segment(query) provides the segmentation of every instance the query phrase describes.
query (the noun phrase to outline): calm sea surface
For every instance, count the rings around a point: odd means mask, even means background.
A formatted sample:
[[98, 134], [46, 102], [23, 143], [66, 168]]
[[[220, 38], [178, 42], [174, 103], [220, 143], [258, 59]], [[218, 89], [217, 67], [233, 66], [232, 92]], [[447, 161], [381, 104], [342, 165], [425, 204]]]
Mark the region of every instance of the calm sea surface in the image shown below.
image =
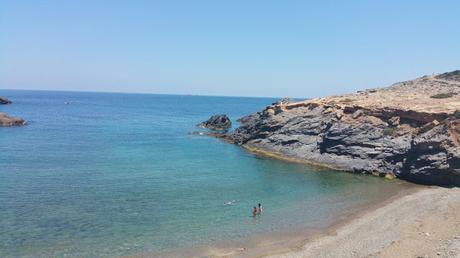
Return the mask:
[[[244, 239], [259, 234], [286, 231], [299, 227], [322, 228], [329, 225], [346, 211], [375, 202], [403, 188], [397, 181], [389, 182], [378, 178], [330, 171], [316, 171], [309, 167], [258, 157], [238, 147], [213, 138], [189, 134], [200, 129], [194, 126], [215, 113], [227, 113], [233, 121], [242, 116], [261, 109], [275, 100], [264, 98], [217, 97], [30, 91], [12, 91], [2, 90], [0, 94], [14, 100], [13, 105], [0, 105], [0, 112], [23, 117], [29, 121], [29, 126], [13, 128], [0, 128], [0, 257], [107, 257], [146, 253], [209, 245], [226, 240]], [[250, 208], [259, 202], [263, 204], [265, 212], [260, 218], [252, 219]], [[230, 201], [234, 205], [223, 205]]]

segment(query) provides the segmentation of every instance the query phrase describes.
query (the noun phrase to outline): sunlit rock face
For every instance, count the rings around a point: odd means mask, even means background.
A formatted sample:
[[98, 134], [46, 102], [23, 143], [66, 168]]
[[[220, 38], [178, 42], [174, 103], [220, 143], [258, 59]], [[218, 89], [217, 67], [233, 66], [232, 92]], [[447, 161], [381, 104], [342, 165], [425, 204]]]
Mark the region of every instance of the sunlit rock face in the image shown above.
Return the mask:
[[460, 70], [435, 76], [426, 76], [413, 80], [397, 83], [385, 88], [362, 91], [352, 94], [320, 98], [297, 102], [277, 102], [258, 112], [239, 119], [240, 126], [233, 132], [225, 135], [226, 140], [248, 147], [273, 152], [284, 156], [348, 171], [377, 174], [382, 176], [391, 175], [414, 182], [424, 184], [449, 185], [460, 186]]

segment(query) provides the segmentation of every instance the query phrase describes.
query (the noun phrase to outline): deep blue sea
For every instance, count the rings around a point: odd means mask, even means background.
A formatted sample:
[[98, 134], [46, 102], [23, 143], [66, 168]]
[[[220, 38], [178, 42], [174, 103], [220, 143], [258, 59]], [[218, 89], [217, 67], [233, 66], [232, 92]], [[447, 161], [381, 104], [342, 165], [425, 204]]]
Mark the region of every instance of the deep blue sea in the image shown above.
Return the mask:
[[[321, 229], [330, 225], [346, 212], [386, 198], [404, 187], [397, 181], [387, 181], [379, 178], [325, 170], [319, 171], [307, 166], [259, 157], [239, 147], [210, 137], [190, 134], [200, 129], [194, 126], [214, 114], [225, 113], [236, 123], [236, 118], [262, 109], [276, 100], [264, 98], [217, 97], [135, 94], [0, 90], [0, 94], [14, 101], [13, 105], [1, 105], [0, 111], [22, 117], [30, 122], [26, 127], [0, 128], [0, 257], [114, 257], [212, 245], [227, 240], [243, 240], [254, 236], [303, 228]], [[256, 218], [251, 217], [251, 208], [260, 202], [266, 210], [263, 215]]]

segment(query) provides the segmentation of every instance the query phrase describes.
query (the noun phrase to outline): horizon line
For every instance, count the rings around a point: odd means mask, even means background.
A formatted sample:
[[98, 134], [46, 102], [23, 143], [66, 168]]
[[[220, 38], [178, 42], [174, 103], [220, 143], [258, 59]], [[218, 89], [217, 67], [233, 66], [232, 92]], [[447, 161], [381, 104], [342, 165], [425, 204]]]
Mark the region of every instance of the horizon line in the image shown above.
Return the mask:
[[[251, 96], [229, 95], [196, 94], [178, 93], [166, 93], [144, 92], [139, 92], [117, 91], [85, 90], [68, 90], [46, 89], [26, 89], [22, 88], [20, 89], [16, 89], [0, 88], [0, 91], [24, 91], [57, 92], [64, 92], [87, 93], [99, 93], [122, 94], [136, 94], [143, 95], [141, 94], [150, 95], [158, 95], [181, 96], [185, 96], [208, 97], [223, 97], [246, 98], [259, 98], [280, 99], [285, 97], [273, 96]], [[294, 99], [308, 99], [305, 97], [287, 97]]]

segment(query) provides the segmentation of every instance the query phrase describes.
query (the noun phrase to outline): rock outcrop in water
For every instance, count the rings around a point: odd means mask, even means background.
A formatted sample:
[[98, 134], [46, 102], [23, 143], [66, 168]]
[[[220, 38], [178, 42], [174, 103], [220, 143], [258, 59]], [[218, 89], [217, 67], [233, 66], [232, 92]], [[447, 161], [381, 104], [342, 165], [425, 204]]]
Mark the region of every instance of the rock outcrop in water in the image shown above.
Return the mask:
[[0, 104], [10, 104], [13, 102], [8, 99], [4, 97], [0, 96]]
[[0, 127], [6, 127], [17, 126], [21, 126], [26, 124], [26, 122], [24, 119], [16, 117], [11, 117], [5, 114], [0, 112]]
[[228, 116], [224, 114], [219, 114], [221, 115], [214, 115], [212, 116], [207, 120], [197, 125], [208, 129], [220, 131], [222, 130], [226, 130], [232, 127], [232, 123]]
[[373, 174], [390, 177], [395, 176], [417, 183], [460, 186], [460, 70], [435, 76], [426, 76], [413, 80], [398, 83], [386, 88], [368, 90], [352, 94], [320, 98], [297, 102], [281, 102], [272, 104], [261, 111], [239, 119], [240, 125], [234, 132], [220, 136], [230, 141], [256, 151], [262, 151], [288, 158], [347, 171]]
[[[24, 119], [16, 117], [11, 117], [4, 113], [0, 112], [0, 127], [6, 127], [17, 126], [21, 126], [26, 124], [26, 122]], [[12, 104], [12, 101], [4, 97], [0, 96], [0, 104], [4, 104], [4, 105], [8, 104]]]

